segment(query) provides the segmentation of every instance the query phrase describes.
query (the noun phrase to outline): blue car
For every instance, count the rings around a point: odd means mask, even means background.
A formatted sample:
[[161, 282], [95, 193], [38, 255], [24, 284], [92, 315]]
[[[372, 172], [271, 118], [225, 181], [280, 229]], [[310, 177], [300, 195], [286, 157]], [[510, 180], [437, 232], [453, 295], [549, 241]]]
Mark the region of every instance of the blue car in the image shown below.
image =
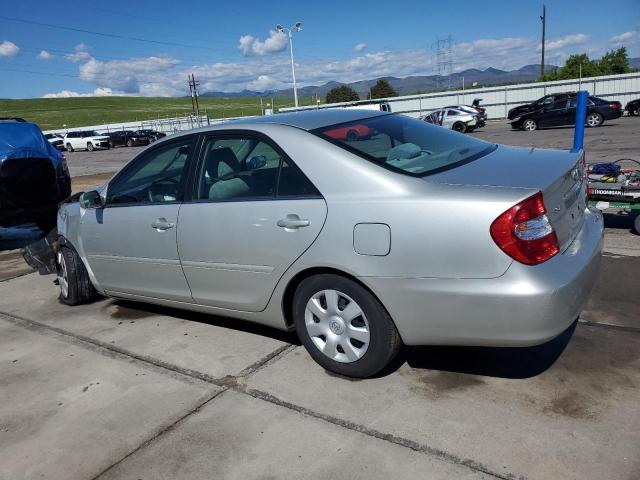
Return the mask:
[[0, 227], [10, 227], [34, 222], [45, 234], [55, 227], [57, 209], [59, 204], [70, 196], [71, 190], [70, 176], [64, 156], [49, 143], [38, 126], [20, 119], [0, 119]]

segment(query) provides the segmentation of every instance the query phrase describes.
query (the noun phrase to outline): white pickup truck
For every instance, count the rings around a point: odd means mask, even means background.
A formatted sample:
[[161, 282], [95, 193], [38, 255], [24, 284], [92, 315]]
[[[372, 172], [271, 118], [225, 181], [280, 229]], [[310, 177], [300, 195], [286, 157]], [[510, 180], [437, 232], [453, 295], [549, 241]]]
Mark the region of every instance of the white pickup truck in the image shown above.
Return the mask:
[[80, 150], [84, 149], [90, 151], [97, 149], [109, 149], [109, 137], [105, 135], [101, 135], [94, 131], [73, 131], [66, 134], [64, 138], [64, 145], [67, 151], [73, 152], [75, 150]]

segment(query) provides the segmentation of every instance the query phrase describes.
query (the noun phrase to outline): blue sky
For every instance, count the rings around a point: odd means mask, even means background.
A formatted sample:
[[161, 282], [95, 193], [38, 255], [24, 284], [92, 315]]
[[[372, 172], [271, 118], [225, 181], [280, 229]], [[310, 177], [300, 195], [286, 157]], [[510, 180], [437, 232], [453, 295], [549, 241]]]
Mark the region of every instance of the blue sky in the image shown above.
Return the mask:
[[[193, 72], [202, 83], [201, 91], [263, 90], [290, 86], [290, 69], [286, 38], [272, 31], [277, 23], [292, 25], [297, 19], [303, 23], [303, 31], [294, 34], [294, 47], [299, 84], [316, 85], [330, 80], [353, 81], [386, 75], [403, 76], [437, 74], [434, 45], [437, 38], [453, 35], [455, 70], [494, 67], [510, 70], [539, 61], [541, 1], [445, 2], [441, 1], [353, 2], [326, 0], [322, 2], [282, 1], [275, 2], [253, 1], [129, 1], [23, 0], [19, 2], [0, 1], [0, 98], [119, 94], [157, 96], [185, 95], [187, 73]], [[547, 63], [560, 64], [570, 53], [585, 52], [597, 58], [608, 49], [624, 44], [632, 57], [640, 57], [640, 0], [601, 1], [547, 0]], [[73, 31], [49, 27], [42, 24], [63, 26]], [[80, 30], [103, 33], [98, 35]]]

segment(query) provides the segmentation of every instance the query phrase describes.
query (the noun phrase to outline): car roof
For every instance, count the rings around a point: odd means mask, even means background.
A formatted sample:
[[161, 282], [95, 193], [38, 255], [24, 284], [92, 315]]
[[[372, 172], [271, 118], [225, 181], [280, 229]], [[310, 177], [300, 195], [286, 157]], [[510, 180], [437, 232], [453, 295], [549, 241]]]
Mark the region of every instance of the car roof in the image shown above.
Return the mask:
[[[233, 120], [225, 123], [222, 125], [238, 125], [247, 126], [253, 124], [278, 124], [291, 126], [305, 130], [311, 130], [331, 125], [360, 120], [377, 116], [390, 115], [390, 113], [381, 111], [356, 109], [330, 108], [318, 110], [283, 113]], [[205, 127], [204, 131], [212, 128], [210, 127]]]

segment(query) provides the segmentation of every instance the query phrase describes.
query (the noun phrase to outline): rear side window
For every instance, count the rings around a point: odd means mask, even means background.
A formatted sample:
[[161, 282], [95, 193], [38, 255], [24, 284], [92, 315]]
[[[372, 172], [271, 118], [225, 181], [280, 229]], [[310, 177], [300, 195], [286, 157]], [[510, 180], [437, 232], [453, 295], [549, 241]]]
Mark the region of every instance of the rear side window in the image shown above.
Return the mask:
[[216, 201], [275, 199], [279, 197], [319, 196], [318, 192], [302, 172], [269, 143], [249, 135], [240, 134], [236, 136], [212, 137], [206, 140], [204, 147], [204, 156], [198, 172], [197, 181], [196, 199]]
[[358, 155], [382, 167], [398, 172], [416, 176], [423, 176], [446, 170], [472, 161], [493, 151], [498, 146], [459, 133], [399, 114], [391, 114], [372, 117], [316, 129], [313, 133], [342, 148]]

